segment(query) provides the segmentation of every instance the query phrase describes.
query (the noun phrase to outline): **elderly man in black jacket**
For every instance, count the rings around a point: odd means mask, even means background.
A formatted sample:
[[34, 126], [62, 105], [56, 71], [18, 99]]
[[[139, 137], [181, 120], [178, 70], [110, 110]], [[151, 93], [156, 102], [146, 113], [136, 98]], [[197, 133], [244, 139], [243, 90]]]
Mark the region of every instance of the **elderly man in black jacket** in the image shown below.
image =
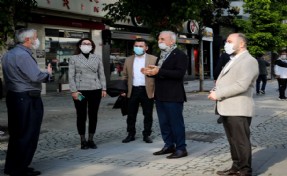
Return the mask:
[[158, 45], [161, 50], [161, 53], [156, 65], [158, 66], [151, 65], [147, 68], [143, 69], [142, 72], [147, 75], [155, 77], [155, 94], [156, 106], [162, 137], [165, 144], [163, 148], [159, 151], [152, 153], [155, 155], [161, 155], [171, 153], [173, 153], [166, 158], [170, 159], [179, 158], [187, 156], [186, 146], [185, 139], [185, 128], [183, 116], [183, 104], [186, 100], [186, 96], [183, 83], [183, 79], [186, 72], [187, 67], [188, 63], [187, 55], [183, 52], [177, 48], [176, 41], [176, 36], [174, 32], [168, 31], [162, 31], [158, 38]]

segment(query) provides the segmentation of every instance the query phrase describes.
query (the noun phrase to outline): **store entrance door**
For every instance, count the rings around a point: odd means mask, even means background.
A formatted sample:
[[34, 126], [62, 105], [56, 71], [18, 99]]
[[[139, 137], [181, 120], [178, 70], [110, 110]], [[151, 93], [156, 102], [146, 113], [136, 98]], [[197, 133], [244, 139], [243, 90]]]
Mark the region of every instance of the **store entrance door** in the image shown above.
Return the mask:
[[60, 92], [64, 90], [69, 90], [68, 70], [69, 66], [69, 60], [71, 56], [75, 54], [76, 48], [76, 43], [82, 38], [89, 38], [90, 34], [86, 32], [79, 32], [63, 30], [53, 29], [46, 29], [45, 45], [46, 57], [46, 64], [51, 63], [53, 71], [52, 74], [52, 81], [46, 84], [46, 88], [47, 92]]

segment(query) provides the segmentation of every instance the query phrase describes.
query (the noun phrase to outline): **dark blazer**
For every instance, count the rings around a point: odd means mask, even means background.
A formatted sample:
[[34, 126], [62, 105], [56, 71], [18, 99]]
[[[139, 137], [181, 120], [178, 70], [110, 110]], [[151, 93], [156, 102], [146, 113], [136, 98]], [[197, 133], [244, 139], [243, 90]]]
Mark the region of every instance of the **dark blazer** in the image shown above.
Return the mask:
[[262, 58], [257, 58], [258, 63], [259, 67], [259, 75], [268, 75], [267, 67], [271, 66], [269, 65], [271, 64]]
[[[170, 53], [170, 54], [163, 63], [160, 69], [159, 68], [159, 72], [155, 77], [155, 100], [171, 102], [182, 102], [186, 101], [186, 95], [183, 82], [183, 79], [187, 69], [188, 63], [188, 59], [186, 54], [177, 48]], [[157, 62], [157, 64], [159, 60], [158, 58]]]

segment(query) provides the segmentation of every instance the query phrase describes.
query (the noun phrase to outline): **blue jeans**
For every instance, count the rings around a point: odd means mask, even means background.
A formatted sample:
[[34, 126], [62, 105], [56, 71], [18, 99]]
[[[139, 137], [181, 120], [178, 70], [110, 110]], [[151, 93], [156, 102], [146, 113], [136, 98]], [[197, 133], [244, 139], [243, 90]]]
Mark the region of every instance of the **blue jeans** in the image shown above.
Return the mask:
[[170, 102], [156, 101], [156, 107], [159, 120], [160, 128], [163, 140], [165, 144], [165, 147], [171, 147], [175, 146], [177, 151], [178, 150], [186, 150], [185, 135], [185, 128], [183, 116], [183, 102]]

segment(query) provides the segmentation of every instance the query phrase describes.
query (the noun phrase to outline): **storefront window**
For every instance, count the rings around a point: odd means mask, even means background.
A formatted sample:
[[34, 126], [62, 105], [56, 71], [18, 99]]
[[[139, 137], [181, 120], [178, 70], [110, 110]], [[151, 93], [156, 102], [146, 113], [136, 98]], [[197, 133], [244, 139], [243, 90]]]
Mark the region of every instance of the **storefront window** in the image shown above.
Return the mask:
[[64, 90], [68, 87], [67, 84], [69, 83], [68, 76], [68, 65], [70, 57], [75, 54], [76, 48], [76, 43], [82, 38], [89, 38], [90, 34], [86, 32], [79, 32], [63, 30], [53, 29], [46, 29], [45, 32], [46, 32], [45, 43], [46, 60], [46, 64], [51, 63], [53, 70], [53, 78], [52, 82], [48, 83], [47, 86], [47, 91], [59, 91]]
[[127, 57], [133, 54], [133, 50], [132, 52], [133, 46], [133, 41], [127, 40], [112, 40], [110, 58], [110, 70], [111, 74], [110, 75], [110, 80], [116, 80], [121, 78], [124, 64], [126, 57]]

